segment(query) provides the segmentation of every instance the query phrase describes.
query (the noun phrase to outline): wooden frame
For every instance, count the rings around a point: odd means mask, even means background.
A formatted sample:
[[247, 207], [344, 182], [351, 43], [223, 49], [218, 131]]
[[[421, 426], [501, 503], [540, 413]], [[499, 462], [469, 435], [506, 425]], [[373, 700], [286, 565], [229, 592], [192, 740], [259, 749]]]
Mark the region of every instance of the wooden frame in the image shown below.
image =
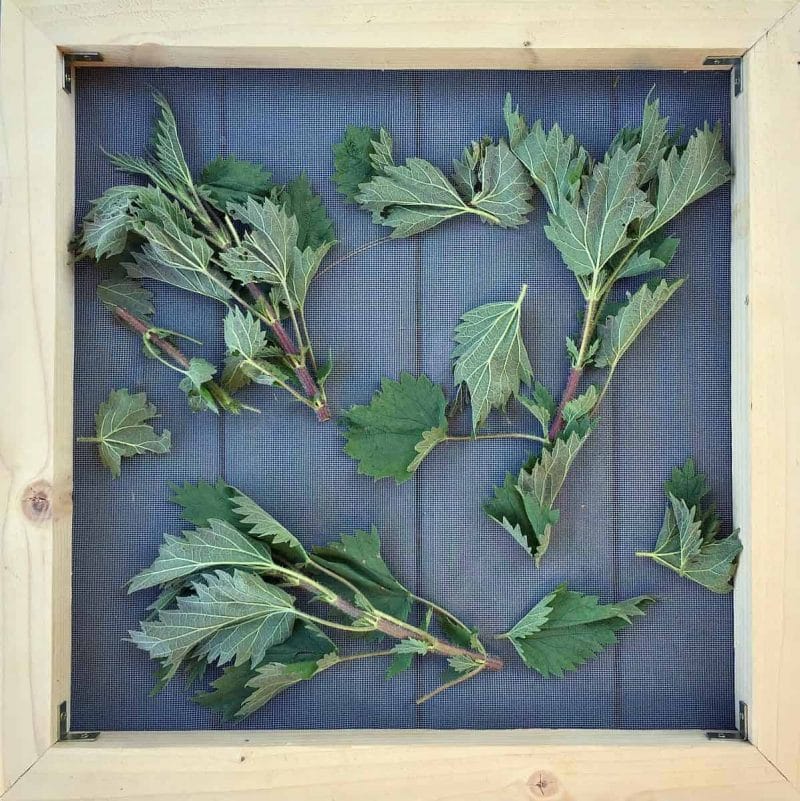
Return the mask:
[[[2, 238], [0, 272], [0, 520], [0, 779], [10, 801], [70, 799], [376, 799], [657, 799], [800, 799], [800, 692], [795, 678], [800, 659], [800, 424], [795, 411], [800, 383], [800, 283], [794, 242], [799, 210], [800, 165], [795, 143], [800, 125], [800, 7], [795, 0], [617, 0], [516, 1], [428, 0], [354, 2], [315, 0], [229, 0], [200, 4], [192, 0], [3, 0], [0, 16], [0, 214]], [[67, 245], [73, 224], [74, 126], [72, 98], [62, 90], [62, 51], [95, 50], [116, 65], [560, 68], [700, 68], [706, 56], [742, 56], [743, 92], [733, 98], [733, 387], [735, 515], [746, 545], [736, 593], [737, 697], [748, 703], [750, 743], [707, 740], [702, 732], [288, 732], [103, 733], [96, 742], [58, 742], [58, 704], [69, 696], [70, 634], [70, 504], [72, 427], [72, 280]]]

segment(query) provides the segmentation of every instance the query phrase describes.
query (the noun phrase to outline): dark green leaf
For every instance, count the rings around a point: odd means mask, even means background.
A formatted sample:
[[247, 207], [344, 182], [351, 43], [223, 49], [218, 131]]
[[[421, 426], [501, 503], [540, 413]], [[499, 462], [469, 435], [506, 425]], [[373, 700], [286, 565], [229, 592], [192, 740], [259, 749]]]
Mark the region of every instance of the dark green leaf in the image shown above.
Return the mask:
[[244, 203], [249, 195], [258, 199], [265, 197], [273, 185], [270, 173], [264, 170], [261, 166], [245, 160], [241, 160], [233, 155], [218, 157], [205, 166], [201, 175], [201, 183], [197, 188], [203, 197], [222, 212], [227, 213], [229, 203]]
[[124, 185], [110, 188], [99, 198], [93, 202], [90, 210], [84, 219], [78, 240], [78, 258], [88, 255], [97, 260], [120, 254], [125, 251], [129, 234], [133, 228], [134, 218], [133, 205], [141, 191], [141, 187]]
[[278, 200], [283, 206], [286, 212], [296, 218], [298, 227], [297, 247], [301, 252], [308, 248], [315, 250], [323, 245], [336, 242], [332, 222], [328, 217], [320, 197], [313, 192], [309, 179], [305, 173], [302, 174], [282, 188], [278, 194]]
[[148, 323], [155, 310], [151, 302], [153, 294], [139, 282], [127, 277], [123, 274], [103, 281], [98, 284], [97, 291], [98, 297], [103, 304], [110, 309], [121, 308]]
[[333, 145], [334, 163], [334, 172], [332, 179], [338, 190], [350, 202], [356, 202], [360, 184], [364, 183], [375, 175], [376, 171], [371, 158], [373, 151], [373, 143], [379, 141], [379, 132], [368, 126], [360, 127], [351, 125], [347, 127], [343, 140]]
[[181, 487], [174, 485], [170, 486], [173, 494], [169, 500], [182, 508], [182, 515], [187, 521], [199, 526], [208, 527], [211, 519], [221, 520], [234, 526], [238, 524], [239, 518], [233, 508], [233, 498], [238, 491], [219, 478], [214, 485], [201, 480], [196, 486], [187, 482]]
[[447, 432], [446, 401], [443, 391], [424, 375], [417, 378], [403, 373], [398, 382], [384, 377], [380, 387], [367, 406], [354, 406], [342, 415], [343, 431], [346, 441], [345, 452], [359, 463], [358, 472], [375, 478], [393, 477], [399, 484], [409, 479], [420, 460], [435, 442], [443, 439]]

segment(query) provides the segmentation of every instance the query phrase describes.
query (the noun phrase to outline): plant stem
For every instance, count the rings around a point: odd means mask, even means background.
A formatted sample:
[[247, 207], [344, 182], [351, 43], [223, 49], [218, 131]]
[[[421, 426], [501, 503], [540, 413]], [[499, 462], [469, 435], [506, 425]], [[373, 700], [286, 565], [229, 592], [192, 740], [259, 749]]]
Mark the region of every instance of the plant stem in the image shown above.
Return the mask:
[[127, 310], [120, 307], [115, 307], [113, 311], [114, 316], [138, 334], [142, 336], [147, 336], [150, 342], [155, 345], [164, 353], [185, 370], [190, 369], [190, 361], [179, 349], [166, 340], [150, 332], [153, 327], [137, 317]]
[[545, 444], [549, 444], [549, 439], [531, 434], [515, 432], [509, 432], [507, 433], [493, 433], [466, 435], [462, 436], [458, 435], [448, 435], [444, 441], [453, 441], [457, 442], [462, 441], [485, 440], [498, 439], [523, 439], [535, 441]]
[[395, 655], [393, 649], [382, 650], [365, 652], [361, 652], [349, 655], [341, 656], [336, 664], [340, 664], [346, 662], [375, 657], [386, 657]]
[[378, 239], [373, 240], [358, 247], [330, 263], [323, 269], [317, 272], [317, 278], [353, 257], [362, 253], [377, 245], [387, 242], [391, 239], [391, 235], [389, 235]]
[[430, 700], [437, 695], [468, 680], [472, 678], [485, 669], [485, 666], [481, 666], [471, 671], [469, 671], [448, 682], [444, 683], [430, 692], [417, 699], [415, 703], [420, 705]]
[[303, 613], [296, 611], [295, 613], [298, 617], [321, 626], [349, 632], [363, 633], [370, 630], [368, 627], [352, 626], [338, 623], [328, 619], [318, 617], [307, 613]]
[[471, 206], [467, 206], [466, 208], [468, 212], [472, 213], [494, 224], [499, 225], [500, 223], [499, 219], [494, 215], [481, 209]]

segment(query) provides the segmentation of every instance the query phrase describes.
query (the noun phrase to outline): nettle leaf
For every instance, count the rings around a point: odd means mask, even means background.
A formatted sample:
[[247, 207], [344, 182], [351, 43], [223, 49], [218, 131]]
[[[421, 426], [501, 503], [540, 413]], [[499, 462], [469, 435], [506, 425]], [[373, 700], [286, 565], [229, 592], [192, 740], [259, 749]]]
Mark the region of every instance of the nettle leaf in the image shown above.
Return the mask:
[[[332, 148], [334, 156], [334, 172], [331, 179], [349, 202], [355, 202], [360, 185], [368, 181], [376, 174], [377, 170], [372, 158], [375, 144], [379, 142], [384, 131], [379, 132], [368, 126], [361, 127], [349, 125], [341, 142], [334, 144]], [[389, 137], [389, 154], [391, 154], [391, 138]], [[384, 158], [379, 163], [384, 164], [388, 163]]]
[[190, 360], [189, 367], [184, 373], [184, 377], [179, 383], [179, 387], [187, 396], [189, 407], [195, 413], [209, 408], [217, 414], [219, 410], [215, 398], [205, 384], [213, 379], [216, 372], [216, 367], [205, 359], [195, 357]]
[[303, 564], [309, 561], [308, 554], [295, 536], [244, 493], [235, 489], [231, 499], [232, 510], [238, 519], [238, 525], [247, 529], [251, 536], [267, 542], [272, 550], [291, 564]]
[[90, 210], [84, 218], [78, 240], [78, 257], [88, 255], [97, 261], [105, 258], [123, 253], [127, 247], [128, 237], [134, 222], [133, 205], [141, 191], [141, 187], [124, 185], [112, 187], [92, 203]]
[[79, 442], [96, 442], [100, 459], [115, 479], [120, 476], [121, 458], [146, 453], [163, 454], [169, 452], [171, 445], [171, 433], [165, 429], [158, 435], [147, 421], [159, 416], [155, 406], [147, 402], [145, 393], [130, 395], [127, 389], [119, 389], [111, 392], [107, 400], [101, 403], [95, 416], [95, 436], [78, 438]]
[[238, 570], [229, 573], [221, 571], [206, 574], [191, 585], [195, 594], [176, 597], [177, 610], [159, 610], [156, 620], [142, 621], [140, 630], [130, 632], [131, 641], [155, 659], [176, 660], [193, 648], [196, 656], [203, 656], [209, 663], [218, 662], [222, 664], [232, 660], [238, 665], [249, 662], [253, 665], [260, 663], [268, 649], [289, 637], [295, 618], [294, 599], [282, 590], [267, 583], [255, 574]]
[[263, 355], [269, 344], [267, 334], [260, 321], [249, 311], [243, 310], [237, 307], [233, 307], [227, 313], [223, 323], [224, 341], [229, 352], [240, 354], [246, 358], [257, 358]]
[[308, 248], [315, 250], [326, 244], [331, 245], [335, 242], [333, 225], [319, 196], [314, 193], [306, 173], [301, 173], [298, 177], [281, 188], [276, 194], [276, 199], [283, 207], [286, 213], [295, 217], [298, 227], [297, 246], [301, 252]]
[[331, 240], [323, 243], [317, 248], [309, 247], [302, 251], [295, 249], [292, 267], [290, 271], [288, 285], [288, 294], [281, 297], [281, 301], [299, 310], [304, 307], [308, 291], [312, 281], [316, 275], [324, 258], [335, 243]]
[[358, 462], [358, 472], [377, 479], [391, 477], [399, 484], [409, 479], [422, 460], [438, 442], [444, 439], [447, 431], [446, 400], [443, 390], [423, 375], [418, 378], [403, 373], [398, 382], [385, 377], [368, 405], [354, 406], [342, 415], [343, 434], [346, 440], [345, 452]]
[[684, 279], [668, 280], [662, 279], [654, 282], [643, 284], [634, 294], [626, 293], [627, 300], [623, 304], [613, 315], [606, 318], [598, 327], [600, 344], [594, 363], [599, 367], [609, 367], [613, 370], [642, 331], [684, 282]]
[[507, 93], [504, 106], [504, 114], [509, 133], [510, 147], [514, 154], [524, 166], [545, 198], [552, 213], [558, 213], [562, 201], [573, 202], [578, 194], [582, 175], [590, 163], [589, 155], [575, 140], [573, 136], [565, 137], [558, 125], [554, 125], [548, 133], [544, 132], [541, 121], [536, 121], [530, 132], [524, 117], [512, 105], [511, 95]]
[[229, 203], [244, 203], [249, 195], [256, 198], [264, 198], [273, 186], [272, 175], [261, 166], [248, 161], [239, 159], [233, 155], [225, 157], [219, 156], [205, 166], [201, 174], [200, 183], [197, 188], [202, 197], [223, 213], [227, 213]]
[[472, 424], [475, 431], [485, 422], [491, 409], [504, 406], [512, 395], [519, 395], [521, 383], [528, 384], [532, 377], [532, 367], [521, 336], [521, 306], [527, 288], [524, 284], [516, 302], [490, 303], [469, 311], [462, 316], [461, 321], [455, 329], [454, 338], [458, 344], [453, 353], [455, 383], [465, 383], [470, 393], [472, 409]]
[[411, 638], [400, 641], [391, 649], [393, 653], [398, 654], [425, 655], [431, 650], [431, 645], [421, 640]]
[[[313, 560], [346, 579], [376, 608], [385, 613], [402, 620], [407, 620], [412, 606], [412, 597], [409, 592], [392, 574], [380, 554], [380, 540], [377, 529], [373, 527], [369, 532], [357, 531], [352, 535], [342, 535], [339, 542], [331, 542], [324, 546], [315, 547], [312, 552]], [[338, 592], [347, 596], [352, 601], [357, 601], [348, 590], [335, 581], [331, 586]]]
[[590, 432], [589, 427], [585, 431], [567, 430], [550, 447], [546, 447], [520, 471], [516, 484], [507, 476], [503, 487], [495, 487], [495, 498], [484, 505], [485, 512], [507, 530], [534, 558], [538, 566], [549, 545], [552, 527], [558, 522], [560, 514], [554, 505], [573, 462]]
[[583, 179], [580, 195], [574, 202], [561, 203], [557, 213], [548, 213], [549, 225], [544, 228], [547, 237], [557, 248], [569, 269], [579, 278], [600, 272], [613, 255], [630, 242], [629, 229], [632, 223], [648, 218], [654, 211], [646, 196], [638, 187], [641, 171], [635, 148], [629, 152], [619, 148], [604, 161], [595, 164], [591, 174]]
[[701, 508], [700, 502], [708, 494], [708, 486], [704, 475], [695, 471], [694, 462], [690, 458], [683, 468], [674, 470], [671, 480], [664, 482], [668, 500], [663, 522], [654, 550], [650, 552], [637, 552], [637, 556], [645, 556], [715, 593], [726, 594], [733, 590], [733, 582], [742, 546], [736, 529], [727, 536], [720, 536], [720, 521], [713, 507]]
[[97, 287], [97, 294], [100, 301], [109, 309], [121, 308], [148, 323], [155, 311], [152, 301], [153, 294], [139, 282], [122, 274], [105, 280], [99, 283]]
[[511, 629], [503, 636], [509, 639], [526, 665], [546, 678], [553, 676], [561, 677], [567, 671], [573, 671], [616, 642], [616, 632], [632, 624], [632, 617], [644, 615], [647, 608], [655, 600], [647, 596], [642, 596], [615, 604], [598, 604], [598, 597], [571, 591], [563, 584], [546, 596]]
[[238, 491], [219, 478], [214, 485], [201, 481], [195, 485], [186, 482], [183, 486], [171, 485], [172, 494], [170, 501], [181, 507], [183, 519], [198, 526], [208, 527], [212, 518], [233, 525], [238, 525], [239, 518], [234, 511], [233, 504], [233, 498]]
[[565, 404], [562, 414], [567, 424], [572, 423], [581, 418], [589, 415], [594, 408], [598, 400], [598, 392], [596, 386], [590, 385], [585, 392]]
[[672, 237], [661, 237], [655, 233], [643, 241], [618, 273], [617, 279], [633, 277], [663, 270], [667, 267], [672, 260], [679, 244], [679, 239]]
[[629, 152], [636, 147], [637, 153], [637, 159], [641, 166], [640, 186], [648, 183], [657, 173], [660, 164], [670, 145], [670, 138], [667, 132], [669, 117], [661, 117], [659, 109], [660, 102], [657, 97], [651, 102], [648, 97], [644, 105], [642, 122], [640, 127], [634, 129], [622, 128], [614, 139], [609, 149], [610, 154], [619, 147]]
[[193, 187], [193, 180], [178, 136], [176, 119], [170, 106], [161, 93], [154, 93], [153, 98], [161, 110], [155, 124], [153, 136], [153, 148], [157, 163], [164, 174], [177, 186]]
[[159, 585], [193, 574], [216, 568], [231, 567], [258, 572], [266, 571], [273, 563], [269, 549], [222, 520], [210, 519], [206, 528], [182, 532], [182, 538], [166, 534], [155, 562], [129, 581], [128, 593]]
[[483, 664], [465, 654], [457, 654], [447, 659], [448, 664], [453, 671], [460, 674], [467, 673], [476, 670], [483, 669]]
[[683, 149], [672, 147], [667, 156], [658, 165], [658, 184], [655, 213], [642, 235], [646, 236], [660, 228], [690, 204], [727, 182], [731, 176], [731, 169], [724, 156], [721, 127], [718, 123], [712, 130], [706, 123], [702, 129], [697, 129]]
[[288, 640], [267, 650], [261, 665], [256, 669], [247, 664], [226, 667], [222, 676], [211, 683], [212, 690], [195, 694], [193, 701], [222, 715], [223, 721], [241, 720], [259, 709], [281, 691], [306, 678], [310, 678], [320, 670], [319, 663], [324, 659], [337, 656], [336, 645], [315, 625], [299, 620]]

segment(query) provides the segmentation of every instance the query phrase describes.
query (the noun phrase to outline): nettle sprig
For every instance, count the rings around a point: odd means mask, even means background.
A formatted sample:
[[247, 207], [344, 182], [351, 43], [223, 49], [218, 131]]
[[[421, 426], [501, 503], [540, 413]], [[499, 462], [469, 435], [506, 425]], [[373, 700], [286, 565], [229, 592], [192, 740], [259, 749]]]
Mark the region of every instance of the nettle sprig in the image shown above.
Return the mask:
[[[565, 136], [556, 124], [547, 133], [538, 121], [530, 128], [507, 95], [504, 110], [510, 146], [501, 142], [491, 163], [488, 148], [474, 147], [456, 171], [472, 177], [459, 183], [462, 192], [469, 185], [474, 198], [484, 197], [485, 183], [492, 188], [507, 149], [517, 159], [516, 169], [506, 165], [501, 174], [514, 176], [513, 187], [520, 187], [519, 168], [544, 197], [549, 209], [546, 234], [574, 276], [585, 300], [580, 333], [565, 342], [571, 370], [558, 402], [547, 388], [533, 380], [533, 370], [522, 337], [521, 324], [525, 285], [515, 301], [491, 303], [466, 312], [454, 333], [453, 367], [455, 383], [466, 390], [471, 402], [473, 433], [470, 437], [450, 435], [450, 420], [456, 407], [427, 377], [401, 376], [399, 382], [385, 379], [369, 405], [352, 407], [343, 417], [347, 453], [359, 461], [359, 471], [376, 478], [393, 477], [397, 482], [408, 480], [434, 446], [456, 440], [522, 438], [541, 444], [516, 475], [510, 472], [483, 509], [539, 562], [548, 549], [553, 525], [558, 522], [557, 498], [573, 463], [595, 425], [603, 401], [619, 363], [647, 325], [685, 281], [656, 276], [670, 264], [679, 242], [664, 232], [665, 226], [689, 205], [728, 181], [731, 173], [723, 151], [720, 127], [703, 126], [682, 144], [667, 132], [668, 118], [660, 116], [658, 99], [646, 100], [640, 128], [620, 130], [601, 161], [594, 162], [573, 136]], [[413, 232], [406, 221], [424, 217], [426, 228], [447, 219], [426, 190], [389, 193], [406, 174], [388, 167], [378, 153], [385, 132], [372, 141], [372, 169], [353, 198], [376, 215], [376, 221], [394, 228], [393, 237]], [[514, 397], [534, 418], [539, 432], [478, 433], [492, 410], [504, 407]], [[617, 300], [616, 288], [624, 281], [647, 276], [646, 280]], [[601, 382], [580, 386], [589, 369], [605, 371]], [[529, 207], [529, 196], [520, 188], [514, 192]]]
[[[247, 496], [221, 480], [214, 485], [203, 483], [175, 488], [173, 500], [183, 508], [183, 516], [197, 527], [178, 536], [166, 535], [155, 562], [129, 581], [129, 593], [159, 587], [161, 592], [149, 608], [153, 614], [130, 633], [130, 640], [160, 663], [154, 693], [162, 689], [180, 670], [190, 686], [201, 680], [212, 663], [225, 667], [223, 673], [192, 699], [231, 720], [242, 720], [284, 690], [339, 665], [366, 659], [388, 659], [387, 680], [410, 668], [417, 657], [438, 657], [446, 661], [439, 685], [416, 700], [419, 704], [486, 671], [498, 671], [504, 668], [503, 660], [487, 652], [479, 633], [442, 607], [409, 591], [392, 573], [381, 555], [378, 531], [358, 531], [308, 551], [295, 536]], [[513, 628], [499, 638], [509, 638], [527, 666], [547, 677], [576, 669], [616, 641], [615, 632], [643, 613], [651, 600], [647, 596], [608, 606], [563, 586], [544, 598]], [[326, 635], [327, 630], [351, 641], [346, 651]]]
[[[108, 156], [117, 169], [146, 178], [148, 185], [116, 185], [94, 202], [76, 238], [76, 254], [110, 268], [109, 278], [99, 285], [98, 295], [118, 319], [141, 337], [147, 354], [182, 374], [181, 388], [187, 394], [192, 409], [238, 412], [244, 407], [231, 394], [252, 381], [282, 389], [313, 410], [321, 422], [331, 418], [323, 384], [331, 366], [317, 364], [304, 315], [304, 307], [310, 284], [335, 240], [331, 222], [304, 174], [285, 186], [276, 185], [262, 167], [230, 156], [217, 158], [205, 166], [197, 180], [189, 170], [178, 135], [176, 119], [164, 97], [155, 95], [160, 112], [154, 128], [151, 157]], [[186, 357], [175, 344], [181, 334], [157, 327], [152, 321], [151, 293], [139, 283], [140, 278], [160, 282], [219, 301], [228, 308], [224, 332], [228, 355], [219, 382], [213, 380], [218, 370], [205, 359]]]

